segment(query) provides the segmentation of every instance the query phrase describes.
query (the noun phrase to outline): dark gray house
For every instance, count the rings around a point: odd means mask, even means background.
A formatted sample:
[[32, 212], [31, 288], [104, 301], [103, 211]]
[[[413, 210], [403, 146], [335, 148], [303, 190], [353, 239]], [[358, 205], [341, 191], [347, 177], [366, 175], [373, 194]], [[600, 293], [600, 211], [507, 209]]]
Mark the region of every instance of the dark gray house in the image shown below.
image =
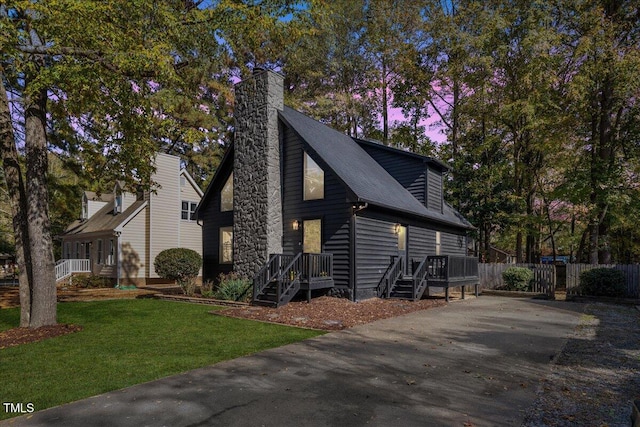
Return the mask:
[[429, 286], [448, 287], [477, 283], [477, 260], [466, 256], [467, 232], [474, 227], [443, 200], [443, 175], [449, 167], [435, 159], [347, 136], [303, 114], [283, 105], [283, 77], [270, 71], [257, 71], [253, 77], [236, 85], [235, 137], [196, 211], [196, 216], [203, 228], [204, 280], [215, 280], [219, 273], [233, 271], [254, 279], [254, 301], [279, 305], [286, 303], [300, 290], [331, 289], [333, 293], [357, 300], [378, 296], [418, 299]]

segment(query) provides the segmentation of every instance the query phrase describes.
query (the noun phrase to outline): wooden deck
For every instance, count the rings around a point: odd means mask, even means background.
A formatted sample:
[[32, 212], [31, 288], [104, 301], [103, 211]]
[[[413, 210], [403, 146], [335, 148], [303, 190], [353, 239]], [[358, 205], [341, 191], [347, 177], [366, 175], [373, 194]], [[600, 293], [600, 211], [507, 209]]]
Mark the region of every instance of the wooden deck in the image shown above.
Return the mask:
[[461, 287], [462, 300], [465, 296], [465, 287], [473, 285], [475, 289], [475, 295], [478, 296], [478, 287], [480, 282], [478, 271], [478, 259], [475, 257], [443, 255], [445, 256], [427, 256], [427, 295], [429, 295], [429, 288], [445, 288], [445, 300], [449, 302], [449, 288]]

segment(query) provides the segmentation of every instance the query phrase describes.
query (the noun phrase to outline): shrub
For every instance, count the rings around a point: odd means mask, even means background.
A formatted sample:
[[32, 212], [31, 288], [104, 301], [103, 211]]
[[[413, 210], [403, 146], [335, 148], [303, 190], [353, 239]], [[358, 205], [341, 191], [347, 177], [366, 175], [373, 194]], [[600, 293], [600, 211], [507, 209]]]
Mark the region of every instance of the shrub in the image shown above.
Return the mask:
[[596, 268], [594, 269], [581, 272], [580, 277], [580, 285], [579, 290], [582, 295], [615, 297], [624, 297], [626, 294], [626, 288], [624, 274], [619, 270], [608, 268]]
[[528, 291], [530, 283], [534, 277], [533, 273], [530, 269], [521, 267], [510, 267], [503, 271], [502, 276], [508, 290], [521, 291]]
[[251, 281], [248, 279], [240, 276], [236, 273], [232, 272], [227, 274], [220, 274], [218, 287], [215, 293], [215, 298], [233, 301], [241, 301], [248, 300], [250, 296], [250, 289], [252, 285]]
[[157, 255], [154, 261], [154, 266], [157, 273], [160, 277], [171, 280], [175, 280], [180, 286], [185, 294], [189, 296], [193, 295], [195, 291], [195, 280], [202, 265], [202, 258], [199, 253], [193, 250], [185, 248], [173, 248], [164, 250]]
[[213, 282], [209, 281], [205, 281], [201, 286], [201, 295], [205, 298], [212, 298], [214, 295], [214, 290]]
[[113, 288], [113, 283], [112, 279], [105, 277], [93, 275], [77, 275], [72, 277], [71, 282], [74, 286], [81, 288]]

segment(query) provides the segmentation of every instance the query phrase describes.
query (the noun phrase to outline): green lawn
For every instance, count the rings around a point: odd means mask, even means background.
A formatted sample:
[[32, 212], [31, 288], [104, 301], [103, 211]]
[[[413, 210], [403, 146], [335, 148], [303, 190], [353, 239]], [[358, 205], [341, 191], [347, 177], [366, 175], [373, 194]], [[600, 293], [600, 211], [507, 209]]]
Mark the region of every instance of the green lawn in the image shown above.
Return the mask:
[[[320, 332], [211, 315], [213, 307], [147, 299], [72, 303], [58, 304], [58, 322], [82, 325], [84, 329], [80, 332], [35, 343], [0, 350], [0, 402], [31, 403], [38, 410], [230, 359], [309, 338], [321, 334]], [[0, 331], [15, 327], [19, 322], [19, 309], [2, 309], [0, 313]], [[0, 407], [0, 419], [12, 417]]]

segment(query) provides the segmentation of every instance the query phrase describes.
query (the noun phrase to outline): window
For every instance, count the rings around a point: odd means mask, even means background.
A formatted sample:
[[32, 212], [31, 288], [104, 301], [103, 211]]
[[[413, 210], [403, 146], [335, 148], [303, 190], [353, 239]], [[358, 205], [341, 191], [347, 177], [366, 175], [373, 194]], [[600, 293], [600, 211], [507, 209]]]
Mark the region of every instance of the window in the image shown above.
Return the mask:
[[115, 248], [113, 239], [109, 239], [109, 250], [106, 261], [106, 265], [113, 265], [114, 263]]
[[435, 253], [436, 255], [440, 255], [441, 253], [441, 233], [440, 231], [436, 231], [436, 235], [435, 236], [436, 240], [435, 245]]
[[307, 220], [303, 221], [303, 252], [308, 253], [322, 253], [322, 235], [321, 230], [322, 228], [320, 219], [315, 219], [313, 220]]
[[91, 243], [89, 242], [84, 243], [85, 249], [84, 255], [85, 253], [85, 259], [90, 259], [91, 257]]
[[183, 201], [181, 203], [181, 219], [184, 220], [194, 220], [194, 214], [197, 206], [197, 202]]
[[120, 213], [122, 212], [122, 208], [123, 198], [122, 194], [118, 192], [115, 197], [114, 202], [114, 214]]
[[315, 200], [324, 198], [324, 172], [311, 158], [307, 153], [304, 153], [304, 189], [303, 200]]
[[83, 194], [82, 201], [82, 208], [81, 219], [85, 220], [88, 219], [88, 202], [87, 198], [85, 194]]
[[398, 251], [406, 251], [407, 231], [407, 227], [405, 226], [399, 226], [398, 229]]
[[80, 242], [76, 242], [75, 247], [75, 259], [80, 259], [80, 249], [81, 245]]
[[221, 195], [220, 210], [222, 212], [229, 211], [233, 211], [233, 171], [228, 178], [221, 191]]
[[65, 245], [65, 259], [70, 259], [71, 257], [71, 244], [70, 242], [66, 242]]
[[97, 244], [98, 248], [97, 249], [97, 264], [102, 264], [103, 262], [103, 243], [102, 239], [98, 239]]
[[219, 262], [222, 264], [229, 264], [233, 262], [233, 227], [220, 227], [220, 235]]

